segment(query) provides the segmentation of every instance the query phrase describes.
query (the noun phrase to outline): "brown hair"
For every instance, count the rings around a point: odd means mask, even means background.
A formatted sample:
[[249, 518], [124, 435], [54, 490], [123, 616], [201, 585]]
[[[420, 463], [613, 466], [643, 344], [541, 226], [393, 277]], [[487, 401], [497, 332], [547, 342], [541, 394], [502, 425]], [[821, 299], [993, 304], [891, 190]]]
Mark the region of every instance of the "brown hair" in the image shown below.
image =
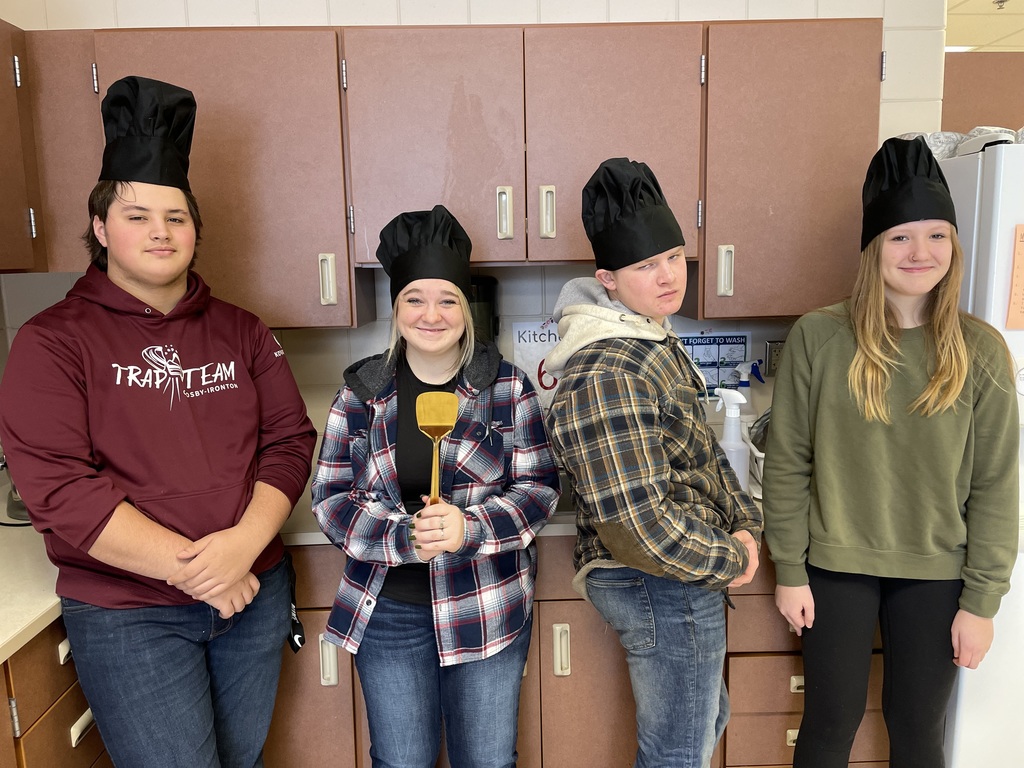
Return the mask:
[[[102, 180], [97, 183], [90, 194], [88, 203], [89, 213], [89, 225], [82, 236], [90, 255], [90, 262], [106, 273], [108, 263], [107, 248], [101, 244], [95, 234], [93, 223], [94, 218], [98, 217], [102, 222], [106, 222], [110, 206], [117, 200], [125, 200], [123, 189], [131, 187], [131, 182]], [[182, 190], [185, 197], [187, 208], [194, 225], [197, 246], [200, 240], [202, 221], [197, 201], [190, 191]], [[197, 259], [197, 252], [194, 252], [189, 266], [190, 270]]]

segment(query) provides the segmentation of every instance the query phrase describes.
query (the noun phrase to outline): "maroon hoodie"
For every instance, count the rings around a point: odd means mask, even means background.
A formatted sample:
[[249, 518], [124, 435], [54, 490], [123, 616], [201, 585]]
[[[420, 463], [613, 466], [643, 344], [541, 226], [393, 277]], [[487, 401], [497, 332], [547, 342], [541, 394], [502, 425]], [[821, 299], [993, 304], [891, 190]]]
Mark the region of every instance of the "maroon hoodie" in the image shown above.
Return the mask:
[[[316, 435], [279, 343], [255, 315], [214, 298], [200, 276], [189, 272], [187, 293], [166, 316], [114, 285], [105, 274], [91, 265], [64, 300], [36, 316], [17, 332], [0, 388], [0, 441], [34, 526], [43, 533], [49, 557], [59, 568], [57, 594], [110, 609], [195, 602], [175, 587], [101, 563], [87, 554], [118, 504], [125, 499], [158, 523], [192, 540], [237, 524], [250, 500], [256, 480], [274, 486], [295, 503], [307, 482]], [[282, 542], [277, 536], [255, 561], [252, 572], [259, 573], [281, 560]]]

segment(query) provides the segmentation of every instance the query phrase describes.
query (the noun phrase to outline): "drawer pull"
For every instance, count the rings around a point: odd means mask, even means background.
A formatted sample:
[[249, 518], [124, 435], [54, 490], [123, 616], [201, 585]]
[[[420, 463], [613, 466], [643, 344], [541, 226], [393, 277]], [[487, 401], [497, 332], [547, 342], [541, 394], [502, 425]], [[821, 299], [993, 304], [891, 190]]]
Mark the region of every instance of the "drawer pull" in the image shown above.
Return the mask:
[[71, 727], [69, 733], [72, 748], [76, 748], [82, 741], [95, 724], [91, 708], [87, 708], [81, 716]]
[[502, 240], [512, 240], [514, 235], [513, 216], [513, 188], [510, 186], [497, 186], [496, 190], [497, 212], [497, 239]]
[[560, 677], [569, 676], [571, 672], [571, 660], [570, 625], [566, 623], [552, 624], [553, 654], [553, 674]]
[[800, 675], [794, 675], [790, 677], [790, 692], [796, 694], [803, 694], [805, 689], [804, 682], [804, 676]]
[[65, 665], [72, 659], [72, 653], [69, 640], [66, 638], [59, 643], [57, 648], [58, 654], [58, 660], [60, 665]]
[[321, 686], [326, 687], [338, 686], [339, 684], [337, 651], [333, 644], [327, 641], [324, 634], [319, 634]]
[[540, 209], [541, 213], [540, 234], [540, 239], [554, 239], [556, 236], [556, 189], [555, 185], [542, 185], [539, 187], [540, 195]]
[[795, 747], [797, 741], [799, 729], [786, 729], [786, 743], [787, 747]]

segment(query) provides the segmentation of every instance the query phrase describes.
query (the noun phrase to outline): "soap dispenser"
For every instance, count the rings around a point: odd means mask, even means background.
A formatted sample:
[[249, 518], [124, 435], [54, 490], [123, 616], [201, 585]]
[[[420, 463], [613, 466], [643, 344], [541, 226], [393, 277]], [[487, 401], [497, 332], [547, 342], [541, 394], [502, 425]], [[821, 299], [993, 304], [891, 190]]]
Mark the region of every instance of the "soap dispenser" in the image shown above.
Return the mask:
[[717, 391], [719, 402], [716, 411], [725, 406], [725, 414], [722, 438], [719, 442], [743, 490], [749, 490], [749, 448], [742, 438], [740, 413], [742, 404], [746, 401], [742, 393], [736, 390], [720, 388]]

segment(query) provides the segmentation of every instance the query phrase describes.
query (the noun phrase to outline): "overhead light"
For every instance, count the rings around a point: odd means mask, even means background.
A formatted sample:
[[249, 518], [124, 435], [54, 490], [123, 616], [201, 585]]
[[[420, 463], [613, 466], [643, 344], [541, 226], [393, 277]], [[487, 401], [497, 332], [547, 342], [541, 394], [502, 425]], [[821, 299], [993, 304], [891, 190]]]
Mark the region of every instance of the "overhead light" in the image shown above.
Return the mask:
[[997, 6], [997, 10], [1003, 10], [1008, 0], [992, 0], [993, 4]]
[[947, 46], [943, 49], [945, 53], [951, 53], [968, 52], [974, 50], [976, 46]]

